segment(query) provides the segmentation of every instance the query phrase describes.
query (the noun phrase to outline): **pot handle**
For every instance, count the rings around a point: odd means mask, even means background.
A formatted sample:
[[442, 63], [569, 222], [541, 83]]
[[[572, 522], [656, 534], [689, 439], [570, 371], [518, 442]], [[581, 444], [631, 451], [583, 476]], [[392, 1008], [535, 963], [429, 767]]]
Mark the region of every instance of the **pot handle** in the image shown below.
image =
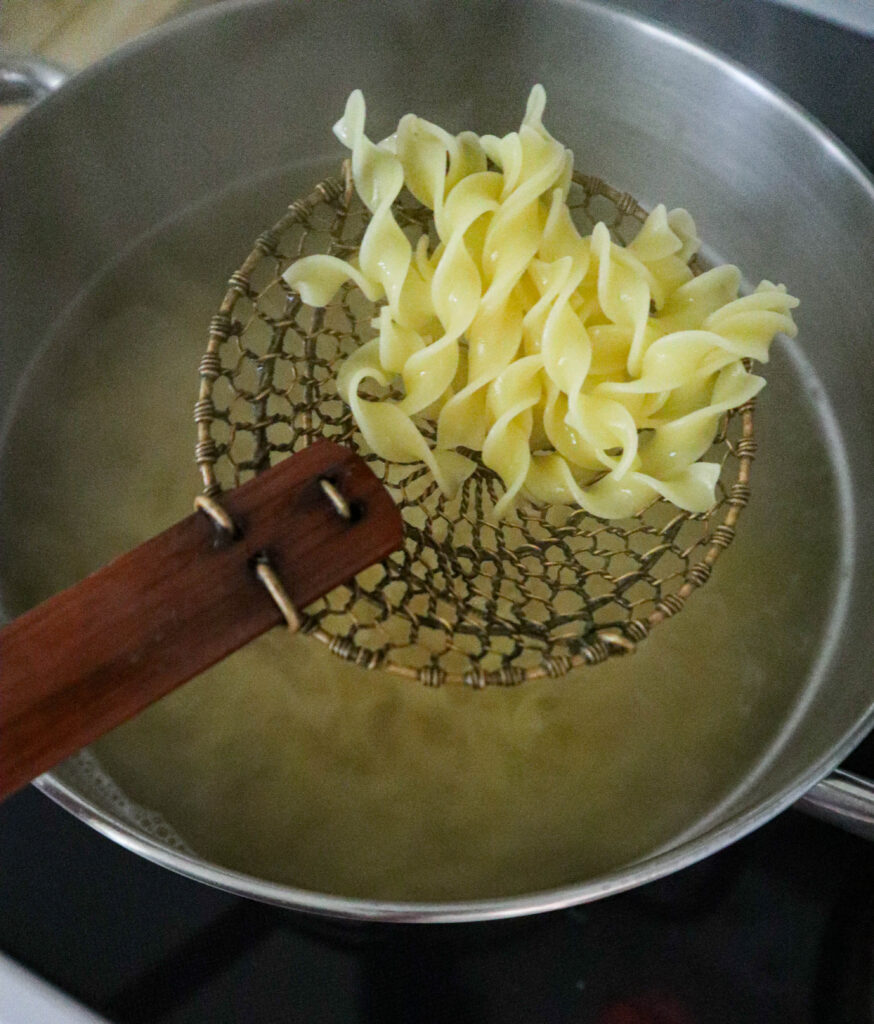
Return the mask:
[[839, 769], [817, 784], [794, 805], [815, 817], [870, 840], [874, 840], [874, 782], [858, 775]]
[[15, 56], [0, 52], [0, 106], [10, 104], [33, 103], [44, 98], [61, 87], [70, 76], [70, 71], [54, 63], [40, 58]]

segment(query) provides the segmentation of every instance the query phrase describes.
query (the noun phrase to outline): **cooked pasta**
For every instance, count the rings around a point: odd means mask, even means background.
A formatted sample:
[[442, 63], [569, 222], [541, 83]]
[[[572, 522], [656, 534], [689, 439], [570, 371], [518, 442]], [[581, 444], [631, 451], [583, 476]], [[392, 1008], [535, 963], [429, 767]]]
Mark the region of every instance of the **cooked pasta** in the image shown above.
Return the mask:
[[[616, 245], [602, 222], [585, 238], [578, 232], [567, 204], [574, 157], [543, 127], [544, 89], [533, 87], [520, 129], [502, 136], [453, 135], [415, 115], [404, 116], [392, 136], [375, 145], [366, 136], [363, 94], [353, 91], [334, 133], [350, 149], [353, 183], [371, 216], [354, 263], [323, 254], [301, 258], [285, 272], [285, 280], [310, 305], [325, 306], [347, 280], [381, 306], [374, 322], [379, 334], [352, 353], [339, 370], [338, 386], [371, 450], [389, 461], [426, 463], [445, 494], [452, 495], [476, 466], [459, 448], [481, 453], [482, 462], [501, 477], [505, 489], [493, 512], [501, 518], [520, 500], [578, 505], [605, 520], [632, 516], [658, 495], [691, 512], [703, 512], [714, 503], [719, 465], [700, 461], [712, 444], [721, 415], [751, 399], [765, 383], [745, 368], [744, 360], [767, 361], [769, 345], [776, 333], [796, 334], [791, 311], [798, 303], [783, 287], [764, 280], [752, 294], [739, 297], [740, 275], [736, 267], [718, 267], [695, 278], [688, 265], [700, 244], [689, 212], [657, 205], [629, 246]], [[404, 187], [433, 213], [436, 245], [425, 234], [413, 245], [395, 219], [394, 204]], [[361, 385], [370, 380], [400, 396], [377, 400], [362, 396]]]

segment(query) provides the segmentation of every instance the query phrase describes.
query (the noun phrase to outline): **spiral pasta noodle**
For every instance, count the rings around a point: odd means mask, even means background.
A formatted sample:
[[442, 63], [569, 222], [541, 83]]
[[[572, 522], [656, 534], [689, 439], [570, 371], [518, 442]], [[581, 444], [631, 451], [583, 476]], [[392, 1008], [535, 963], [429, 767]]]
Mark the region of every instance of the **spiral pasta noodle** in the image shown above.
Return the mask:
[[[751, 399], [765, 384], [743, 361], [767, 362], [769, 346], [776, 333], [796, 334], [791, 311], [799, 303], [783, 287], [764, 280], [751, 294], [741, 296], [739, 270], [727, 265], [694, 277], [688, 265], [700, 244], [689, 212], [656, 206], [628, 247], [615, 244], [603, 222], [581, 237], [567, 204], [574, 157], [544, 128], [545, 91], [534, 86], [519, 130], [500, 137], [463, 132], [456, 136], [415, 115], [405, 115], [392, 136], [374, 145], [366, 136], [364, 96], [353, 91], [334, 133], [351, 151], [352, 180], [371, 216], [354, 262], [320, 254], [299, 259], [284, 273], [285, 280], [310, 305], [325, 306], [347, 280], [381, 306], [374, 322], [379, 334], [355, 350], [340, 367], [337, 384], [371, 450], [389, 461], [426, 463], [445, 494], [452, 495], [476, 466], [460, 449], [481, 453], [482, 462], [499, 475], [506, 487], [493, 512], [501, 518], [520, 500], [578, 505], [605, 520], [633, 516], [658, 495], [691, 512], [705, 512], [714, 502], [719, 465], [700, 461], [712, 444], [721, 415]], [[437, 244], [424, 235], [413, 245], [395, 220], [394, 205], [404, 187], [432, 212]], [[400, 392], [400, 398], [365, 399], [360, 388], [368, 380]], [[436, 427], [436, 440], [429, 441], [422, 429], [425, 419]]]

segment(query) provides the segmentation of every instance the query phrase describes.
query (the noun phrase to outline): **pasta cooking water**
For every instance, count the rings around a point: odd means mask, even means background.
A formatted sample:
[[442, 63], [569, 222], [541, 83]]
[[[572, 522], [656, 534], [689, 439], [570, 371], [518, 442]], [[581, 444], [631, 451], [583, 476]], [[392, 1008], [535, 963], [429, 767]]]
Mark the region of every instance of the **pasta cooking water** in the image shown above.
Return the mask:
[[[739, 270], [725, 265], [695, 277], [688, 266], [699, 245], [694, 221], [687, 211], [656, 206], [630, 246], [617, 245], [602, 222], [585, 238], [578, 232], [567, 203], [574, 156], [543, 127], [546, 94], [539, 84], [532, 89], [520, 129], [502, 137], [453, 134], [412, 114], [402, 118], [395, 133], [376, 145], [366, 137], [363, 94], [353, 91], [334, 133], [351, 151], [351, 171], [356, 190], [371, 214], [355, 263], [322, 254], [298, 259], [283, 275], [309, 305], [324, 307], [348, 280], [381, 307], [375, 321], [376, 337], [360, 346], [340, 368], [338, 386], [371, 450], [391, 462], [426, 462], [444, 494], [451, 496], [476, 467], [468, 453], [480, 452], [483, 463], [498, 474], [506, 487], [493, 513], [501, 518], [520, 500], [576, 505], [605, 520], [633, 516], [659, 495], [690, 512], [704, 512], [714, 503], [719, 464], [701, 461], [713, 442], [721, 414], [750, 400], [766, 383], [747, 368], [748, 360], [767, 362], [769, 346], [776, 333], [796, 334], [791, 311], [798, 303], [783, 286], [763, 280], [752, 294], [741, 297]], [[394, 206], [404, 187], [433, 213], [434, 235], [409, 239], [395, 218]], [[388, 390], [378, 401], [361, 393], [369, 380]]]

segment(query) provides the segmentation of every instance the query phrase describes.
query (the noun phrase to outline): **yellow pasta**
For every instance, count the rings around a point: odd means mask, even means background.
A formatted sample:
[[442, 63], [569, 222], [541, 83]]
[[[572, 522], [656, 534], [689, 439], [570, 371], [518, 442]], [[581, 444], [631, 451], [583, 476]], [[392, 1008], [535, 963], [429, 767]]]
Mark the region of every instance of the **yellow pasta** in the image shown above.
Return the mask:
[[[520, 129], [500, 137], [463, 132], [456, 136], [412, 114], [403, 117], [394, 135], [374, 145], [365, 134], [365, 103], [360, 91], [352, 93], [334, 133], [350, 150], [354, 185], [371, 214], [355, 264], [323, 254], [300, 259], [289, 268], [284, 279], [310, 305], [325, 306], [347, 279], [381, 307], [374, 322], [379, 334], [349, 356], [339, 371], [338, 386], [371, 450], [389, 461], [426, 463], [445, 494], [452, 495], [476, 466], [459, 448], [480, 452], [483, 463], [498, 474], [506, 487], [494, 511], [501, 518], [520, 500], [578, 505], [604, 519], [631, 517], [658, 495], [693, 513], [712, 506], [720, 466], [700, 461], [712, 444], [722, 414], [754, 397], [765, 381], [746, 370], [743, 360], [765, 361], [775, 333], [796, 334], [791, 311], [798, 303], [783, 287], [764, 280], [752, 294], [739, 297], [740, 273], [728, 265], [694, 277], [688, 264], [700, 244], [689, 212], [656, 206], [630, 245], [617, 245], [600, 222], [588, 237], [580, 236], [566, 202], [572, 174], [573, 156], [543, 127], [544, 89], [533, 87]], [[412, 245], [394, 218], [393, 205], [404, 187], [432, 212], [438, 242], [432, 249], [426, 235]], [[359, 389], [366, 380], [397, 387], [399, 399], [364, 399]], [[421, 428], [425, 419], [436, 425], [436, 441], [429, 441]]]

